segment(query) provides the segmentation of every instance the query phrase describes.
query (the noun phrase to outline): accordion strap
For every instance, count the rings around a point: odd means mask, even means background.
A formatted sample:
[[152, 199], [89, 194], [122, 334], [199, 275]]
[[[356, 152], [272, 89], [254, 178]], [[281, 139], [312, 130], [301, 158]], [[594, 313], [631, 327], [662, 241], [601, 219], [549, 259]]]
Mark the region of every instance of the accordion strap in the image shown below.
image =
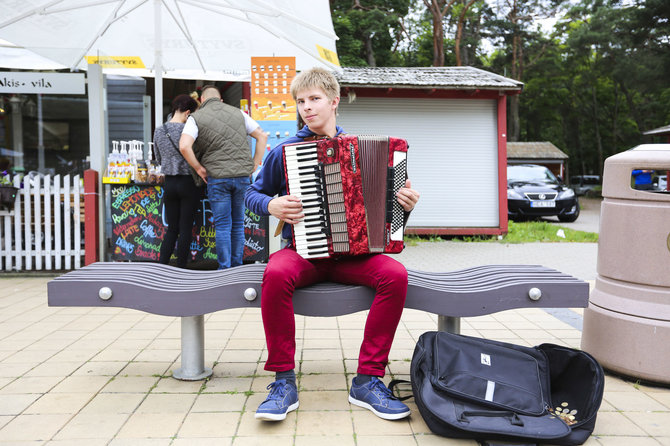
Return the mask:
[[326, 135], [312, 135], [307, 137], [303, 139], [304, 142], [308, 142], [325, 139], [333, 139], [336, 143], [337, 137], [338, 137], [346, 135], [346, 133], [342, 132], [335, 137], [331, 138]]

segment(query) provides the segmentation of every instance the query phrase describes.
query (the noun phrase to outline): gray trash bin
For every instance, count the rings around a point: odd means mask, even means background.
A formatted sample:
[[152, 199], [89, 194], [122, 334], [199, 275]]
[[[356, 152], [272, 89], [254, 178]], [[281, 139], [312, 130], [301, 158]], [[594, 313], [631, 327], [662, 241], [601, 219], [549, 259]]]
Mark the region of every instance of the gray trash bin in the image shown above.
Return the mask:
[[633, 188], [631, 178], [633, 170], [646, 169], [662, 172], [670, 170], [670, 144], [649, 144], [607, 158], [604, 168], [596, 282], [590, 296], [590, 303], [584, 314], [581, 348], [590, 353], [606, 368], [615, 372], [653, 382], [670, 383], [670, 192], [658, 190], [638, 190]]

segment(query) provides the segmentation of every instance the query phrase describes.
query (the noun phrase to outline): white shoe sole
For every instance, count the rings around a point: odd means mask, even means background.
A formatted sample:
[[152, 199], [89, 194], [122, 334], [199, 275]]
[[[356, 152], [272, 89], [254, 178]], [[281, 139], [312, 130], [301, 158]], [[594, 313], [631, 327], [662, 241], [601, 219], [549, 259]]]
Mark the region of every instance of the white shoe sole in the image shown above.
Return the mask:
[[266, 413], [260, 412], [262, 413], [256, 412], [255, 414], [255, 418], [260, 420], [271, 421], [281, 421], [285, 419], [287, 415], [287, 413], [291, 412], [295, 410], [299, 407], [299, 401], [295, 401], [297, 402], [291, 405], [290, 405], [285, 413], [279, 414]]
[[411, 411], [409, 409], [405, 412], [398, 413], [394, 414], [383, 413], [376, 410], [369, 404], [365, 402], [356, 399], [349, 395], [349, 401], [350, 403], [360, 407], [365, 408], [371, 411], [380, 418], [388, 420], [396, 420], [404, 418], [410, 415]]

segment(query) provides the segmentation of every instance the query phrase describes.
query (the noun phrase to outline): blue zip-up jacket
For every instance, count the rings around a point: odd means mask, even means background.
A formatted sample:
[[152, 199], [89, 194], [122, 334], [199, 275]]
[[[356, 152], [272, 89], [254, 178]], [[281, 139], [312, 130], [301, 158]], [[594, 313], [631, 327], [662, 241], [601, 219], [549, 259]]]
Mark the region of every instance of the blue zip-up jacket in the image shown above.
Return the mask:
[[[296, 135], [281, 142], [272, 149], [265, 159], [263, 166], [258, 175], [255, 182], [249, 186], [245, 194], [245, 204], [248, 209], [258, 215], [269, 215], [268, 208], [268, 204], [276, 195], [282, 196], [287, 194], [287, 190], [282, 148], [286, 144], [301, 142], [306, 138], [317, 135], [305, 125]], [[289, 240], [292, 240], [292, 225], [285, 224], [282, 231], [282, 237]], [[336, 137], [345, 131], [339, 126], [336, 126]]]

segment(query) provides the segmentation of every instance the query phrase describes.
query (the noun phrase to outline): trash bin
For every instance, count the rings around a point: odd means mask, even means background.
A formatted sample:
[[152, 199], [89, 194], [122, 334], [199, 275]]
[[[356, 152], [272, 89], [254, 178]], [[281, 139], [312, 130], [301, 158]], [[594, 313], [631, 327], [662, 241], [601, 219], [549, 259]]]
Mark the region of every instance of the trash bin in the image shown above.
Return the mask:
[[657, 189], [637, 190], [631, 181], [633, 170], [651, 170], [660, 174], [670, 170], [670, 144], [650, 144], [640, 146], [607, 158], [604, 168], [596, 282], [590, 296], [590, 303], [584, 314], [581, 348], [590, 353], [606, 368], [614, 372], [652, 382], [670, 383], [670, 301], [670, 192]]

